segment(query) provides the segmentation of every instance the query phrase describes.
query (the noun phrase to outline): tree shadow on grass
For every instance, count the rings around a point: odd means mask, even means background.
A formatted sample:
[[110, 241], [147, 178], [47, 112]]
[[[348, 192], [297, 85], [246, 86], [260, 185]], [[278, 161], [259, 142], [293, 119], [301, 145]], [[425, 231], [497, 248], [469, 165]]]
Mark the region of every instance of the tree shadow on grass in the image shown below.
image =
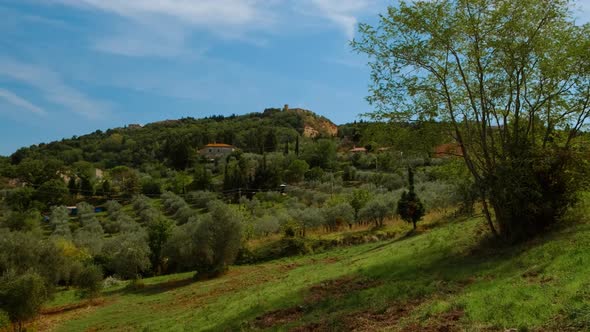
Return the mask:
[[[338, 327], [331, 324], [356, 313], [370, 311], [383, 311], [386, 307], [399, 305], [405, 303], [421, 303], [426, 300], [460, 293], [476, 281], [486, 282], [490, 278], [499, 283], [508, 285], [514, 282], [514, 277], [522, 276], [529, 267], [520, 259], [527, 251], [554, 239], [559, 235], [550, 233], [526, 243], [510, 246], [498, 245], [490, 240], [488, 235], [480, 232], [480, 219], [472, 223], [451, 225], [446, 233], [422, 233], [386, 242], [349, 258], [353, 260], [367, 254], [376, 255], [375, 251], [379, 249], [394, 251], [404, 245], [405, 253], [387, 260], [383, 263], [366, 266], [349, 275], [350, 278], [363, 278], [376, 281], [368, 288], [349, 289], [345, 296], [332, 297], [328, 294], [320, 301], [313, 303], [298, 302], [294, 299], [301, 298], [301, 291], [304, 299], [316, 285], [294, 285], [293, 290], [274, 299], [262, 307], [245, 310], [231, 318], [231, 322], [219, 322], [212, 330], [238, 329], [257, 330], [255, 322], [266, 315], [279, 314], [283, 311], [288, 312], [294, 308], [300, 308], [296, 317], [299, 322], [280, 321], [281, 328], [309, 325], [319, 327], [330, 321], [331, 330], [346, 330], [347, 326]], [[408, 239], [424, 236], [420, 241], [407, 243]], [[469, 231], [461, 231], [459, 227], [470, 227]], [[415, 252], [409, 251], [408, 246], [417, 248]], [[385, 252], [377, 255], [387, 255]], [[242, 322], [241, 325], [233, 322]]]
[[148, 296], [151, 295], [155, 295], [176, 289], [188, 286], [197, 282], [193, 277], [188, 278], [168, 281], [163, 282], [154, 284], [143, 284], [141, 280], [137, 283], [130, 282], [127, 286], [118, 289], [106, 291], [102, 293], [105, 296], [120, 295], [133, 294], [144, 295]]

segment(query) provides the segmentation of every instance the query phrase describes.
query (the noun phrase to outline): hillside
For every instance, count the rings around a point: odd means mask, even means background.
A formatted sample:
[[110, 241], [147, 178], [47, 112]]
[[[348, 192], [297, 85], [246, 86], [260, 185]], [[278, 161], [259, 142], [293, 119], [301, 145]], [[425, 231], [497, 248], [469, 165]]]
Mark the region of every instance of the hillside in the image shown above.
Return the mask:
[[[286, 143], [294, 145], [298, 135], [307, 138], [332, 137], [338, 133], [337, 126], [328, 119], [307, 110], [299, 109], [284, 109], [270, 108], [258, 113], [251, 113], [243, 115], [217, 116], [200, 119], [188, 118], [160, 121], [144, 125], [132, 124], [123, 128], [115, 128], [68, 139], [21, 148], [11, 156], [12, 163], [17, 164], [26, 158], [38, 159], [55, 158], [69, 165], [79, 161], [91, 162], [102, 168], [110, 168], [122, 165], [136, 167], [160, 161], [174, 160], [176, 155], [192, 153], [206, 144], [215, 142], [231, 144], [245, 152], [261, 153], [281, 150]], [[180, 167], [186, 165], [174, 165]]]
[[[480, 218], [454, 219], [431, 215], [420, 227], [417, 234], [408, 233], [409, 227], [398, 222], [389, 223], [384, 231], [396, 233], [397, 237], [391, 240], [335, 249], [319, 254], [255, 265], [232, 267], [228, 274], [218, 279], [194, 282], [190, 273], [145, 279], [145, 289], [127, 290], [121, 286], [105, 290], [95, 304], [76, 305], [72, 291], [61, 293], [34, 325], [41, 330], [70, 331], [92, 330], [159, 331], [287, 330], [294, 331], [461, 331], [503, 331], [510, 328], [525, 331], [583, 330], [588, 327], [590, 269], [587, 263], [590, 258], [586, 249], [590, 243], [590, 225], [586, 222], [574, 224], [522, 245], [493, 250], [486, 245], [484, 223]], [[586, 210], [579, 210], [576, 215], [583, 215]]]

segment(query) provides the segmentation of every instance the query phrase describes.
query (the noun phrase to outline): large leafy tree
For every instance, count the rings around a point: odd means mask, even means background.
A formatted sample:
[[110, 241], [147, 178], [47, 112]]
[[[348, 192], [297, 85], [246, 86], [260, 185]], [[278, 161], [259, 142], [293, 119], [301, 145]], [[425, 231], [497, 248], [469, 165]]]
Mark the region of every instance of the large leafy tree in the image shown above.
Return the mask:
[[[374, 115], [394, 119], [438, 119], [450, 122], [453, 135], [461, 149], [465, 162], [477, 185], [491, 231], [511, 241], [531, 236], [559, 218], [572, 201], [578, 182], [573, 176], [575, 152], [590, 111], [590, 25], [578, 26], [572, 16], [572, 2], [567, 0], [439, 0], [435, 1], [401, 1], [398, 7], [390, 7], [377, 26], [360, 25], [360, 38], [352, 43], [354, 49], [370, 57], [372, 85], [368, 99], [378, 110]], [[492, 221], [490, 209], [495, 211], [496, 225]]]

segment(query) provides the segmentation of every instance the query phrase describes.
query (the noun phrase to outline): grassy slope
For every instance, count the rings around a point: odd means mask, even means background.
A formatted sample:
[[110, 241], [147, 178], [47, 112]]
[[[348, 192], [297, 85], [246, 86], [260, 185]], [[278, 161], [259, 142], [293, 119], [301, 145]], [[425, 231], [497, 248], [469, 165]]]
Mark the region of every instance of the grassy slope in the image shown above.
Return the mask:
[[[481, 219], [424, 224], [420, 234], [389, 241], [336, 249], [322, 254], [283, 260], [252, 266], [233, 267], [227, 275], [211, 281], [191, 282], [189, 274], [146, 279], [146, 288], [132, 293], [121, 289], [108, 290], [99, 305], [42, 317], [37, 324], [40, 329], [53, 328], [60, 331], [115, 330], [175, 331], [260, 329], [285, 330], [300, 326], [316, 329], [357, 330], [424, 330], [440, 328], [478, 330], [500, 330], [504, 328], [563, 330], [567, 324], [577, 330], [590, 326], [590, 236], [590, 224], [580, 223], [520, 246], [493, 251], [481, 243], [487, 232]], [[58, 304], [66, 303], [72, 294], [67, 293], [59, 298]]]

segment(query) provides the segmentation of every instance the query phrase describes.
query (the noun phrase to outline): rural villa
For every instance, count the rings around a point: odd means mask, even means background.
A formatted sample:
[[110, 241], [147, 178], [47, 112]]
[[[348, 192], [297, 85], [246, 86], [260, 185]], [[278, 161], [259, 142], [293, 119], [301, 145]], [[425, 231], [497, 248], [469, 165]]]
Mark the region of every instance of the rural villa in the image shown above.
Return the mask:
[[201, 149], [199, 150], [199, 154], [209, 159], [215, 159], [223, 157], [228, 155], [236, 150], [235, 146], [221, 143], [212, 143], [206, 145]]

